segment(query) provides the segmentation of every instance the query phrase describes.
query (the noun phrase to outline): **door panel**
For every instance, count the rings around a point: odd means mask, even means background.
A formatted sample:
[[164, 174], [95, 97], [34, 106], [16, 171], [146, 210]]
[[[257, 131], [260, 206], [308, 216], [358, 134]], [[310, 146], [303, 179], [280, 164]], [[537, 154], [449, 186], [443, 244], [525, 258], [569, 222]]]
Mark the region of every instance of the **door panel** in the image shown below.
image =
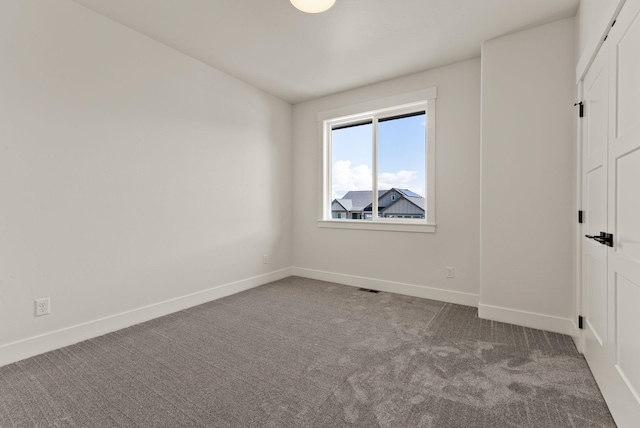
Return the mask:
[[[583, 85], [587, 109], [583, 129], [583, 202], [587, 217], [582, 232], [591, 235], [604, 231], [613, 234], [613, 247], [606, 247], [586, 238], [582, 240], [583, 255], [582, 306], [587, 322], [582, 337], [584, 354], [619, 427], [637, 427], [640, 418], [640, 0], [626, 0], [613, 28], [585, 77]], [[603, 119], [607, 117], [606, 136], [603, 140]], [[606, 187], [605, 196], [601, 195], [600, 187], [604, 182]], [[599, 79], [606, 75], [608, 80], [606, 85]]]
[[[586, 288], [586, 310], [584, 314], [587, 328], [592, 333], [596, 343], [587, 343], [590, 352], [598, 352], [593, 347], [603, 347], [607, 338], [608, 322], [607, 309], [607, 252], [604, 246], [593, 240], [585, 240], [585, 259], [584, 257]], [[606, 205], [607, 191], [606, 150], [599, 150], [600, 156], [591, 155], [590, 160], [598, 165], [594, 170], [586, 171], [585, 184], [585, 217], [586, 221], [584, 229], [585, 234], [594, 235], [599, 235], [600, 231], [605, 231], [607, 227], [607, 209]], [[606, 115], [606, 111], [600, 110], [592, 110], [589, 119], [599, 119], [595, 114]], [[606, 95], [600, 94], [599, 99], [601, 103]], [[602, 139], [604, 134], [600, 132], [598, 137]], [[590, 131], [595, 127], [589, 127]], [[603, 145], [601, 141], [597, 144]], [[595, 137], [589, 140], [594, 141]]]
[[[582, 233], [586, 235], [597, 235], [607, 230], [608, 224], [607, 200], [608, 196], [608, 172], [607, 151], [609, 132], [609, 94], [608, 53], [604, 50], [599, 53], [585, 78], [584, 85], [585, 115], [583, 125], [583, 206], [585, 215]], [[609, 326], [608, 301], [609, 290], [607, 286], [608, 275], [607, 256], [607, 247], [594, 240], [583, 237], [583, 276], [583, 314], [585, 322], [585, 330], [583, 336], [583, 350], [588, 359], [602, 366], [607, 359], [607, 351]]]
[[616, 166], [616, 192], [617, 196], [615, 202], [617, 237], [616, 253], [630, 258], [640, 263], [640, 196], [640, 149], [636, 150], [621, 156], [617, 159]]
[[[593, 235], [597, 235], [602, 231], [607, 230], [607, 208], [606, 204], [607, 198], [607, 184], [606, 157], [603, 156], [600, 160], [599, 165], [592, 170], [586, 172], [586, 194], [585, 207], [586, 219], [585, 228], [586, 234]], [[604, 257], [606, 252], [602, 246], [595, 241], [591, 240], [586, 241], [595, 245], [590, 250], [598, 252]]]
[[640, 62], [637, 57], [640, 55], [640, 24], [637, 22], [640, 18], [635, 16], [632, 22], [621, 37], [617, 45], [618, 51], [618, 92], [617, 96], [618, 100], [618, 106], [617, 137], [620, 137], [633, 128], [640, 125]]
[[611, 44], [610, 74], [611, 78], [609, 86], [614, 89], [611, 99], [608, 180], [608, 211], [609, 229], [614, 235], [614, 247], [609, 250], [609, 264], [608, 280], [615, 288], [615, 304], [609, 306], [614, 318], [609, 323], [614, 326], [615, 347], [613, 363], [616, 370], [612, 373], [611, 387], [602, 393], [615, 398], [612, 413], [620, 427], [637, 426], [640, 419], [640, 226], [640, 0], [627, 0], [609, 36]]
[[[606, 259], [596, 259], [587, 253], [585, 262], [586, 266], [587, 282], [587, 298], [588, 304], [586, 320], [587, 327], [592, 333], [597, 343], [591, 345], [599, 347], [603, 346], [607, 337], [607, 278]], [[599, 244], [590, 244], [593, 245], [601, 245]]]
[[636, 399], [640, 402], [640, 337], [638, 337], [638, 326], [640, 326], [640, 313], [637, 303], [640, 302], [640, 285], [633, 282], [619, 275], [616, 275], [617, 315], [617, 330], [616, 334], [618, 342], [617, 351], [617, 366], [620, 374]]
[[587, 157], [590, 158], [601, 155], [602, 151], [606, 150], [606, 146], [608, 135], [608, 84], [607, 65], [602, 58], [598, 64], [594, 64], [597, 69], [592, 69], [595, 76], [587, 76], [586, 83], [586, 90], [587, 96], [586, 103], [586, 107], [589, 120], [587, 123]]

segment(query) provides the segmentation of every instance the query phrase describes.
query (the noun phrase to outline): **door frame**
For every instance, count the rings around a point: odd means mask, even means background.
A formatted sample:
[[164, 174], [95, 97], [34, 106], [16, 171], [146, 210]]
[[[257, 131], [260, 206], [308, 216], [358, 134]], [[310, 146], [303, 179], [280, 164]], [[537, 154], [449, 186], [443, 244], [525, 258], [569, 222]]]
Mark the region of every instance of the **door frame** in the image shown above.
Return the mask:
[[583, 227], [577, 220], [578, 212], [583, 210], [582, 184], [583, 162], [582, 158], [583, 130], [583, 120], [578, 113], [578, 106], [584, 99], [584, 80], [600, 49], [626, 1], [627, 0], [619, 0], [610, 7], [609, 13], [604, 15], [599, 26], [598, 37], [589, 41], [582, 54], [576, 67], [576, 96], [575, 149], [575, 211], [576, 218], [574, 232], [575, 249], [574, 254], [574, 313], [573, 322], [576, 333], [573, 339], [579, 353], [583, 354], [584, 344], [584, 335], [578, 324], [578, 317], [584, 313], [582, 302], [582, 251], [583, 242], [582, 237]]
[[[583, 185], [582, 181], [583, 165], [582, 152], [583, 142], [583, 120], [576, 111], [575, 133], [576, 131], [575, 152], [575, 214], [576, 216], [574, 232], [574, 265], [575, 269], [574, 274], [574, 314], [573, 321], [576, 334], [573, 338], [576, 346], [579, 353], [583, 354], [584, 344], [584, 335], [578, 324], [578, 317], [582, 315], [583, 311], [582, 304], [582, 255], [583, 247], [582, 235], [583, 229], [582, 224], [578, 220], [579, 212], [584, 212], [583, 207]], [[584, 100], [584, 78], [578, 82], [576, 89], [576, 95], [578, 100]], [[577, 101], [578, 106], [581, 101]]]

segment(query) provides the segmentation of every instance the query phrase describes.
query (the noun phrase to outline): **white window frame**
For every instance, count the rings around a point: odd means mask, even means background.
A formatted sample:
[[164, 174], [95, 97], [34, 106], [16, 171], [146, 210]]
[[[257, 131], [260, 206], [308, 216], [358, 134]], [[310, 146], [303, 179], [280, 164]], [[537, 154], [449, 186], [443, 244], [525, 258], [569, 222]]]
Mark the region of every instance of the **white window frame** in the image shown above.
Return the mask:
[[[325, 228], [356, 229], [432, 233], [436, 232], [435, 181], [436, 134], [435, 129], [436, 99], [437, 93], [436, 86], [429, 88], [386, 98], [343, 107], [318, 113], [319, 155], [323, 165], [319, 169], [319, 190], [320, 200], [318, 208], [318, 226]], [[374, 126], [372, 170], [374, 181], [373, 185], [374, 193], [377, 189], [377, 119], [421, 110], [426, 111], [426, 143], [425, 177], [426, 201], [425, 219], [405, 219], [401, 222], [396, 219], [385, 219], [378, 216], [378, 199], [372, 194], [372, 220], [332, 219], [331, 214], [331, 126], [372, 118]]]

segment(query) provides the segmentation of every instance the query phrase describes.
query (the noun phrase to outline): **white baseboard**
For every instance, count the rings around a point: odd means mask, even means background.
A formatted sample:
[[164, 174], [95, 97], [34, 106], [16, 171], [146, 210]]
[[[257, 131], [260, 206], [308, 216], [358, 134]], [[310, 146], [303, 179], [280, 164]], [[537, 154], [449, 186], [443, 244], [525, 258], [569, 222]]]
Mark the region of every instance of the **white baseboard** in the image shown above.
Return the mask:
[[284, 278], [291, 276], [291, 268], [285, 268], [277, 271], [218, 286], [205, 290], [113, 315], [22, 340], [0, 346], [0, 366], [12, 363], [27, 358], [115, 331], [124, 328], [224, 297]]
[[389, 281], [377, 279], [330, 272], [297, 267], [292, 267], [292, 275], [313, 279], [337, 283], [350, 286], [368, 288], [388, 292], [429, 299], [468, 306], [477, 307], [479, 300], [479, 296], [474, 294], [410, 284]]
[[572, 320], [563, 318], [488, 305], [479, 303], [479, 296], [474, 294], [404, 283], [297, 267], [291, 267], [227, 284], [124, 312], [0, 346], [0, 366], [4, 365], [99, 336], [124, 328], [224, 297], [294, 275], [307, 278], [366, 288], [479, 308], [479, 317], [578, 337], [577, 325]]
[[578, 337], [578, 332], [573, 321], [570, 319], [535, 313], [500, 307], [493, 306], [480, 303], [478, 306], [478, 315], [480, 318], [512, 324], [532, 328]]

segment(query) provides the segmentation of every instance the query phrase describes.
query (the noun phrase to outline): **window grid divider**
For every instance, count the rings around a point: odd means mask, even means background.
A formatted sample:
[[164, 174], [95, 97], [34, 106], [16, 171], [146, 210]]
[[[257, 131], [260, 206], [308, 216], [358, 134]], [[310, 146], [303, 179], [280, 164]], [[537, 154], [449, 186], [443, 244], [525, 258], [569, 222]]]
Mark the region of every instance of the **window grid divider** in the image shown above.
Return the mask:
[[376, 222], [378, 219], [378, 153], [378, 116], [373, 116], [372, 143], [373, 144], [372, 151], [373, 155], [372, 176], [372, 221]]

